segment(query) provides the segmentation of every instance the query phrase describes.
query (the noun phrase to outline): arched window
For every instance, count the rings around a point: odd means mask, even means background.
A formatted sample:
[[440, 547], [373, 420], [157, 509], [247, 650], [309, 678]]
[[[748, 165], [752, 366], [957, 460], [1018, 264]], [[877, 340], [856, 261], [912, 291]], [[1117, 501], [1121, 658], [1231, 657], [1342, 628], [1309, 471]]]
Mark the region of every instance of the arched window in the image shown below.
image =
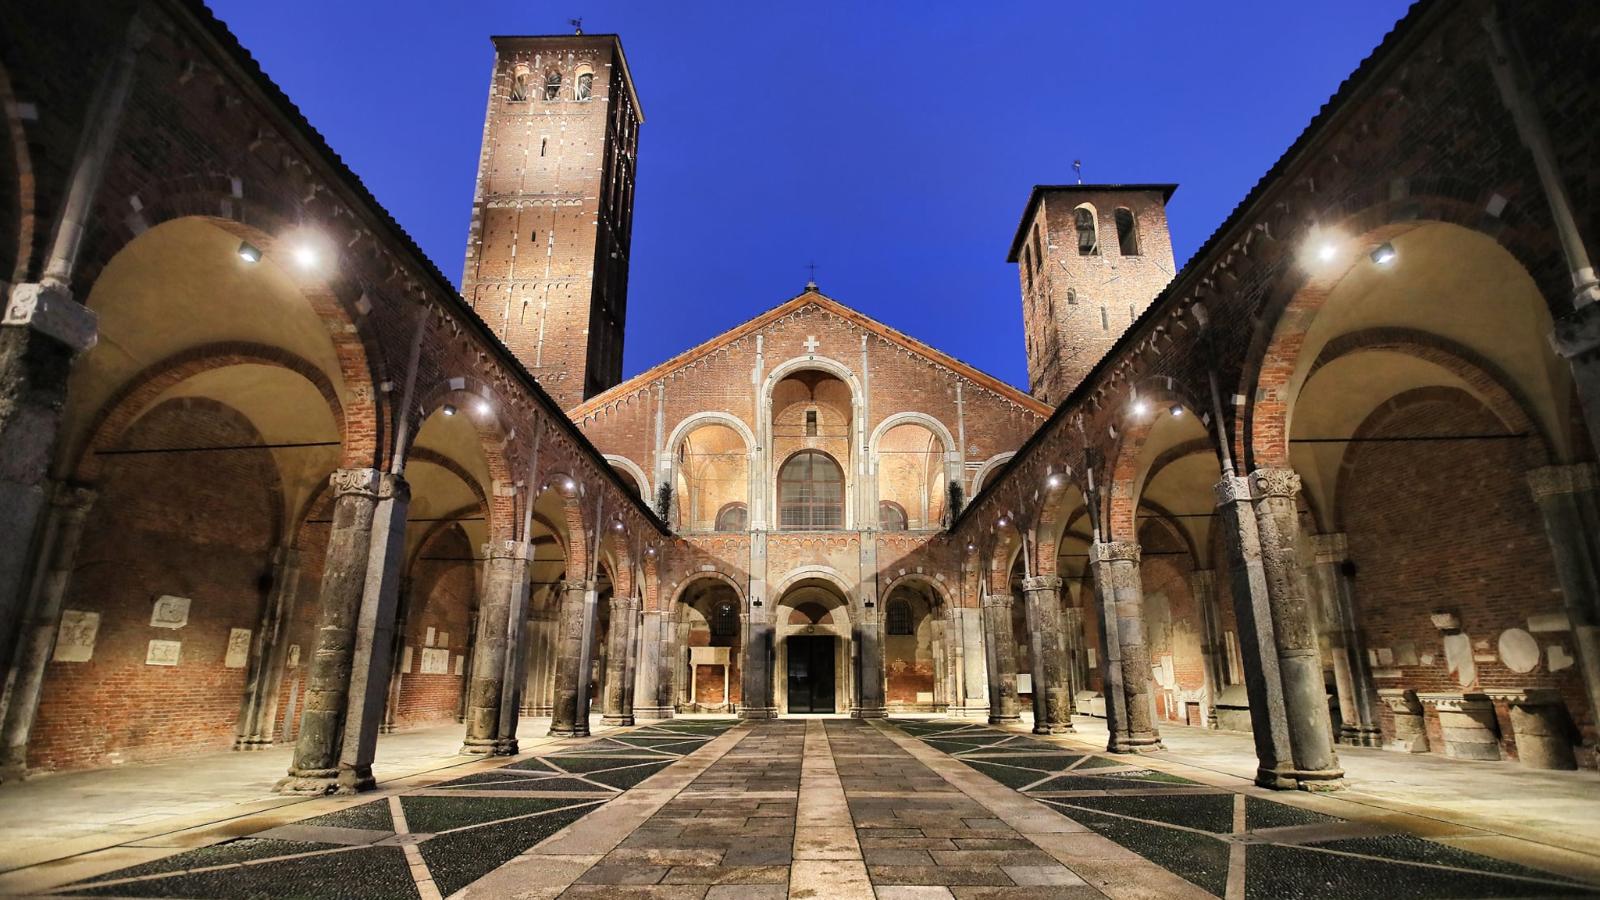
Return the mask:
[[546, 75], [543, 98], [547, 101], [553, 101], [559, 99], [562, 80], [560, 72], [552, 71]]
[[1094, 255], [1098, 253], [1097, 227], [1094, 210], [1088, 206], [1081, 206], [1076, 209], [1074, 214], [1075, 224], [1078, 240], [1078, 251], [1080, 255]]
[[1121, 256], [1136, 256], [1140, 255], [1136, 221], [1131, 211], [1125, 208], [1117, 208], [1114, 212], [1114, 219], [1118, 234]]
[[844, 483], [842, 469], [830, 456], [819, 451], [807, 450], [795, 454], [784, 463], [778, 475], [779, 527], [786, 530], [825, 530], [843, 528]]
[[907, 531], [908, 523], [907, 514], [904, 508], [898, 503], [886, 500], [880, 502], [879, 515], [880, 529], [884, 531]]
[[1078, 299], [1075, 289], [1070, 288], [1067, 290], [1066, 301], [1069, 305], [1077, 305]]
[[748, 510], [746, 504], [742, 502], [732, 502], [725, 505], [718, 511], [714, 524], [714, 530], [718, 532], [741, 532], [747, 530], [748, 522]]
[[709, 626], [712, 640], [724, 640], [733, 638], [738, 632], [738, 619], [736, 605], [731, 601], [726, 600], [719, 603], [713, 610]]
[[594, 76], [592, 70], [587, 66], [580, 66], [577, 71], [574, 89], [574, 101], [589, 101], [592, 97], [593, 82]]
[[887, 607], [885, 619], [886, 631], [887, 635], [913, 635], [912, 612], [909, 602], [898, 598], [890, 601]]
[[528, 90], [531, 71], [524, 65], [517, 65], [514, 71], [507, 99], [512, 102], [523, 102], [528, 100]]

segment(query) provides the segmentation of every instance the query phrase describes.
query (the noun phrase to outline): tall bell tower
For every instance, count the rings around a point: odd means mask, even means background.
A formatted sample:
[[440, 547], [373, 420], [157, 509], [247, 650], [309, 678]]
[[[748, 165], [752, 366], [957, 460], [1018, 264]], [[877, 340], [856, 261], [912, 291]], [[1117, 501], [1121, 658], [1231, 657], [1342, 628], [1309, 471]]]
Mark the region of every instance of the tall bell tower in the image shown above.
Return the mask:
[[618, 37], [581, 34], [572, 36], [495, 36], [495, 55], [462, 282], [462, 295], [564, 409], [620, 382], [638, 135], [643, 117]]
[[1071, 185], [1034, 186], [1007, 259], [1019, 264], [1030, 391], [1040, 401], [1058, 406], [1174, 277], [1174, 261], [1165, 209], [1176, 184]]

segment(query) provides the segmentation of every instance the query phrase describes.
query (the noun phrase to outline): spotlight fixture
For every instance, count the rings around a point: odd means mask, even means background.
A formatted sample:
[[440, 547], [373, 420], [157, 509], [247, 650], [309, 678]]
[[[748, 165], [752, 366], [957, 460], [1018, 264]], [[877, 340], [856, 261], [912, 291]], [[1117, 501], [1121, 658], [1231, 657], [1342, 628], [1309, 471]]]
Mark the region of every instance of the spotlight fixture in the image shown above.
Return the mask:
[[1318, 248], [1317, 253], [1318, 259], [1322, 262], [1331, 262], [1337, 254], [1338, 250], [1337, 246], [1330, 242], [1325, 242]]
[[475, 408], [478, 413], [484, 415], [488, 415], [491, 411], [491, 406], [487, 400], [479, 400], [476, 405]]
[[1393, 263], [1397, 256], [1397, 252], [1391, 242], [1384, 242], [1372, 250], [1370, 254], [1371, 260], [1376, 264], [1382, 266], [1387, 266]]
[[452, 404], [447, 403], [442, 406], [441, 412], [446, 416], [454, 416], [457, 411], [456, 407]]
[[1009, 523], [1009, 519], [1005, 516], [1001, 516], [996, 523], [998, 527], [1006, 527]]
[[253, 264], [259, 262], [262, 257], [262, 250], [246, 241], [241, 241], [237, 251], [238, 255], [244, 262]]
[[1184, 411], [1183, 408], [1180, 404], [1173, 404], [1169, 410], [1171, 416], [1176, 417], [1181, 417]]
[[1149, 410], [1149, 405], [1147, 401], [1141, 400], [1136, 400], [1133, 404], [1131, 408], [1134, 415], [1142, 417], [1148, 414]]
[[618, 531], [622, 531], [626, 528], [623, 522], [619, 520], [613, 522], [613, 526], [614, 530]]
[[1062, 485], [1064, 480], [1060, 474], [1050, 474], [1046, 480], [1046, 487], [1052, 490], [1059, 489]]
[[569, 492], [576, 490], [577, 484], [572, 478], [568, 478], [564, 480], [563, 485], [564, 489]]
[[759, 608], [763, 606], [763, 601], [758, 597], [752, 599], [751, 603], [752, 607]]

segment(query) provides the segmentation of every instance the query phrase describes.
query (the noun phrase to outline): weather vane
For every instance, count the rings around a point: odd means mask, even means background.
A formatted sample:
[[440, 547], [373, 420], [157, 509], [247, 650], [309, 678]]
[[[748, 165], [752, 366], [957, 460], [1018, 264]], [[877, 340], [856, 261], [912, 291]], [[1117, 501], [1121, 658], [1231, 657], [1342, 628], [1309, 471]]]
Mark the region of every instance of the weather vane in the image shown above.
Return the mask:
[[569, 19], [569, 24], [573, 26], [577, 35], [582, 35], [582, 18], [582, 17]]

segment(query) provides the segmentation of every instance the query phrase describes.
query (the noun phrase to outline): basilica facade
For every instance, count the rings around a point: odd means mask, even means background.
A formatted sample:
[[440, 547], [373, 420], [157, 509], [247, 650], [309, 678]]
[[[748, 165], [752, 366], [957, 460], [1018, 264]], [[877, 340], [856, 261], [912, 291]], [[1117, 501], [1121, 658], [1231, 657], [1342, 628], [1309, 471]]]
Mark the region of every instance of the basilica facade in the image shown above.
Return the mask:
[[1180, 270], [1167, 231], [1172, 184], [1044, 184], [1017, 198], [1018, 229], [984, 249], [1017, 263], [1030, 387], [1026, 393], [870, 317], [811, 282], [742, 325], [625, 380], [621, 376], [636, 165], [650, 84], [635, 85], [616, 35], [498, 37], [460, 289], [425, 256], [221, 24], [198, 2], [141, 3], [15, 3], [0, 12], [0, 288], [0, 656], [7, 664], [0, 751], [4, 779], [227, 749], [296, 748], [280, 791], [318, 793], [369, 789], [379, 733], [458, 721], [464, 753], [515, 754], [522, 716], [548, 716], [555, 735], [692, 713], [739, 715], [942, 713], [1059, 734], [1104, 719], [1113, 753], [1155, 750], [1173, 725], [1252, 733], [1263, 787], [1337, 789], [1341, 744], [1549, 768], [1594, 767], [1600, 680], [1600, 496], [1595, 470], [1600, 401], [1594, 79], [1580, 61], [1600, 17], [1584, 4], [1530, 2], [1503, 19], [1486, 6], [1422, 2], [1399, 24]]

